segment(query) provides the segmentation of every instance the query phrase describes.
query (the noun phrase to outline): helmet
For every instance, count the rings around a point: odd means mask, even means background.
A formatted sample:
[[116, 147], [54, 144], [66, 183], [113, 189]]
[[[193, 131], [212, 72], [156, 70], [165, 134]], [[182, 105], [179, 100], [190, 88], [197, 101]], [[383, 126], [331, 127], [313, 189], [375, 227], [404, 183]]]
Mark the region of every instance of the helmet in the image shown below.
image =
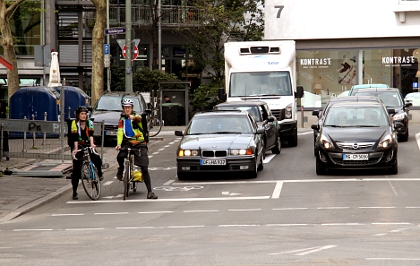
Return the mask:
[[76, 109], [75, 114], [76, 112], [76, 117], [82, 112], [86, 112], [87, 114], [88, 110], [87, 107], [83, 106], [80, 106]]
[[134, 104], [132, 100], [130, 99], [123, 99], [121, 103], [123, 107], [124, 106], [133, 106]]

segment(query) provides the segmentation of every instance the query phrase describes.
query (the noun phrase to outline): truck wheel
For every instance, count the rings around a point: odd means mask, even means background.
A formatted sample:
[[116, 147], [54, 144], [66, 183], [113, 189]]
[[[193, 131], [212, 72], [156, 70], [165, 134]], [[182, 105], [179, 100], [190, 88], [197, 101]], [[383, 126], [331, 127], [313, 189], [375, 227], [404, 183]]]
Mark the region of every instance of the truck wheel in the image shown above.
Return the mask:
[[290, 147], [296, 147], [298, 144], [298, 142], [297, 129], [296, 129], [293, 136], [289, 138], [288, 143]]

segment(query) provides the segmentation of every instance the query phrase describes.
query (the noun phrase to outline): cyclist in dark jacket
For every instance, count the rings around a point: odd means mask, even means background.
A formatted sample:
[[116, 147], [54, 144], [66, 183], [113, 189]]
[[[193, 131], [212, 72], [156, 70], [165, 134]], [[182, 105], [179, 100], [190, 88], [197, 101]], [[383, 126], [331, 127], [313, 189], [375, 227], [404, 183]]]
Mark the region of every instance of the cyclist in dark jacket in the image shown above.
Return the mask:
[[[74, 144], [72, 154], [78, 159], [82, 158], [83, 154], [83, 151], [78, 152], [78, 149], [88, 146], [95, 148], [94, 140], [93, 136], [94, 130], [93, 122], [87, 118], [87, 114], [88, 110], [85, 106], [80, 106], [75, 110], [76, 115], [76, 119], [72, 121], [71, 126], [71, 132], [70, 136], [71, 140]], [[78, 199], [78, 195], [77, 191], [79, 180], [81, 176], [81, 172], [82, 160], [73, 160], [73, 172], [72, 177], [73, 195], [73, 199], [76, 200]], [[95, 154], [91, 152], [90, 157], [96, 168], [98, 172], [100, 182], [103, 180], [102, 165], [102, 161], [99, 155]]]

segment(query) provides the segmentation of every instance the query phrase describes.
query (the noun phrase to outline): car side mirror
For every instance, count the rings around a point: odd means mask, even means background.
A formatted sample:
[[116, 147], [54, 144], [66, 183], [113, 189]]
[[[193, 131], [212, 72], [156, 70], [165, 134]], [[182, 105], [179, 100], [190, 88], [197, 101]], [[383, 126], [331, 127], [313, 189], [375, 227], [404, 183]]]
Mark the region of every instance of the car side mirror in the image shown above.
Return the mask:
[[267, 121], [268, 122], [272, 122], [276, 119], [272, 116], [268, 116]]
[[397, 111], [393, 108], [387, 108], [387, 111], [389, 115], [394, 115], [396, 112]]
[[394, 128], [396, 129], [400, 129], [400, 128], [404, 127], [403, 123], [399, 122], [395, 122], [394, 124]]
[[320, 112], [320, 110], [313, 110], [312, 113], [312, 115], [318, 117], [318, 116]]
[[317, 124], [312, 124], [311, 127], [311, 129], [315, 130], [319, 130], [319, 125]]
[[184, 136], [183, 131], [175, 131], [175, 136]]
[[304, 90], [303, 86], [298, 86], [297, 85], [295, 94], [296, 98], [302, 98], [304, 94]]
[[265, 129], [263, 128], [257, 128], [256, 134], [257, 132], [257, 134], [261, 134], [265, 133]]
[[411, 107], [413, 105], [412, 102], [406, 102], [405, 105], [406, 108]]

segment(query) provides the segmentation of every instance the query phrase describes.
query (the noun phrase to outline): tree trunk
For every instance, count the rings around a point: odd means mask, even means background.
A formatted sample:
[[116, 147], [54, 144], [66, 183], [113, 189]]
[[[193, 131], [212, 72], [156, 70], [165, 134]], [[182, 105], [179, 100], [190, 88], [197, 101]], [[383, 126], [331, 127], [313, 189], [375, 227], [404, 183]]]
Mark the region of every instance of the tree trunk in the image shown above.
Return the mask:
[[20, 4], [25, 0], [19, 0], [7, 8], [6, 7], [6, 3], [4, 0], [0, 0], [0, 29], [2, 36], [0, 39], [0, 45], [3, 47], [6, 61], [10, 62], [13, 66], [13, 70], [7, 70], [8, 92], [8, 100], [19, 88], [19, 80], [17, 64], [16, 55], [14, 48], [13, 36], [11, 30], [9, 22], [9, 18], [10, 14], [12, 14], [19, 4]]
[[100, 96], [103, 92], [104, 88], [104, 36], [105, 36], [104, 32], [106, 25], [106, 0], [91, 0], [95, 6], [96, 10], [96, 18], [95, 23], [92, 34], [92, 75], [91, 96], [91, 100], [93, 106], [96, 103]]

